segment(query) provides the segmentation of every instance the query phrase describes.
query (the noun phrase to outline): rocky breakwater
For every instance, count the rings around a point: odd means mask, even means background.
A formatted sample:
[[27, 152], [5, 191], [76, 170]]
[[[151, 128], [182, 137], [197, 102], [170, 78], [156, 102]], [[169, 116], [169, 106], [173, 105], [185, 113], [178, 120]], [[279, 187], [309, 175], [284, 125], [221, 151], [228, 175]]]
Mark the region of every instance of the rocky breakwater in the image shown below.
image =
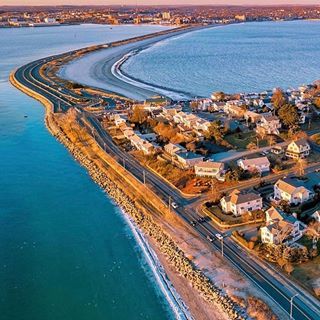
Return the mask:
[[226, 313], [230, 319], [246, 319], [247, 317], [244, 310], [239, 307], [232, 299], [219, 288], [212, 283], [204, 274], [193, 265], [192, 261], [187, 258], [184, 253], [176, 244], [173, 240], [154, 220], [151, 215], [146, 215], [138, 208], [136, 203], [130, 198], [121, 186], [115, 183], [112, 179], [112, 168], [107, 172], [103, 172], [100, 168], [71, 142], [65, 134], [61, 131], [54, 130], [53, 134], [55, 135], [57, 139], [67, 147], [77, 161], [87, 169], [93, 180], [111, 196], [114, 200], [133, 220], [138, 227], [147, 235], [153, 238], [160, 250], [166, 257], [169, 262], [180, 275], [187, 279], [190, 283], [201, 295], [205, 300], [216, 305], [221, 308], [221, 311]]
[[185, 255], [183, 251], [179, 248], [170, 236], [164, 231], [160, 225], [155, 222], [151, 215], [145, 213], [140, 209], [138, 203], [128, 195], [131, 193], [125, 191], [127, 187], [113, 181], [118, 173], [110, 166], [107, 170], [103, 170], [77, 146], [70, 140], [60, 125], [52, 111], [53, 107], [51, 102], [37, 93], [19, 83], [12, 72], [10, 79], [11, 83], [19, 89], [29, 95], [38, 100], [45, 106], [46, 112], [45, 122], [48, 129], [61, 143], [65, 145], [73, 156], [81, 165], [85, 167], [94, 181], [112, 197], [117, 204], [128, 214], [139, 228], [147, 235], [154, 239], [159, 249], [166, 257], [169, 262], [180, 275], [189, 281], [189, 282], [200, 294], [205, 300], [215, 305], [228, 315], [229, 318], [234, 320], [247, 319], [248, 317], [245, 311], [238, 305], [225, 293], [198, 269], [194, 265]]

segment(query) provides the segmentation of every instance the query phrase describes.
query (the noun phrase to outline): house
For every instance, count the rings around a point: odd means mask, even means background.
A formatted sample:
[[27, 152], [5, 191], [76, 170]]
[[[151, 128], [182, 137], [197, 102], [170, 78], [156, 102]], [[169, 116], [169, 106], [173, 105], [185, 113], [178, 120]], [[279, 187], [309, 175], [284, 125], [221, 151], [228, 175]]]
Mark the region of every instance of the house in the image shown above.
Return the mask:
[[301, 204], [313, 198], [314, 196], [314, 192], [305, 187], [303, 181], [295, 179], [285, 178], [277, 181], [274, 187], [274, 200], [277, 201], [282, 201], [280, 200], [286, 201], [290, 204], [296, 205]]
[[296, 141], [292, 141], [288, 146], [286, 152], [286, 156], [290, 158], [297, 159], [305, 158], [309, 156], [311, 148], [309, 143], [308, 143], [306, 139], [300, 139]]
[[178, 144], [168, 143], [168, 144], [164, 146], [164, 150], [169, 154], [171, 155], [175, 155], [178, 152], [186, 152], [187, 150], [185, 148]]
[[281, 123], [279, 118], [271, 113], [265, 113], [261, 115], [261, 118], [259, 123], [257, 123], [257, 127], [256, 132], [261, 135], [279, 135], [279, 130], [281, 127]]
[[198, 118], [196, 121], [194, 128], [197, 130], [206, 131], [208, 131], [211, 124], [211, 122], [201, 118]]
[[232, 191], [229, 195], [222, 198], [220, 202], [222, 209], [225, 213], [232, 212], [235, 216], [239, 216], [247, 212], [253, 212], [251, 211], [261, 210], [263, 205], [262, 202], [262, 197], [257, 193], [252, 191], [250, 192], [241, 191], [237, 190]]
[[244, 108], [241, 107], [242, 105], [243, 104], [238, 101], [237, 100], [235, 101], [231, 101], [227, 102], [225, 106], [224, 107], [224, 112], [229, 115], [239, 118], [241, 118], [243, 117], [245, 112]]
[[261, 119], [261, 114], [251, 111], [246, 111], [244, 114], [244, 118], [247, 122], [256, 123], [260, 121]]
[[317, 222], [320, 223], [320, 210], [316, 211], [311, 215], [311, 219], [312, 217], [316, 223]]
[[191, 128], [195, 125], [198, 118], [196, 115], [188, 113], [182, 112], [180, 112], [173, 116], [173, 118], [174, 122], [178, 124], [182, 124], [189, 128]]
[[237, 165], [244, 170], [251, 172], [257, 172], [261, 174], [270, 171], [270, 163], [267, 157], [258, 157], [260, 158], [245, 159], [241, 159], [237, 161]]
[[266, 211], [266, 225], [260, 228], [261, 235], [261, 239], [262, 243], [274, 244], [275, 245], [286, 244], [290, 244], [296, 241], [302, 237], [305, 228], [302, 223], [293, 216], [288, 216], [281, 211], [273, 207], [272, 207]]
[[214, 162], [208, 161], [206, 162], [201, 162], [197, 163], [194, 167], [196, 176], [207, 177], [214, 177], [220, 180], [221, 179], [223, 179], [222, 176], [224, 172], [224, 163], [218, 162]]
[[123, 115], [117, 114], [114, 117], [114, 121], [116, 126], [119, 127], [122, 123], [126, 123], [127, 119], [127, 117]]
[[134, 134], [134, 135], [128, 137], [128, 138], [130, 141], [132, 146], [133, 146], [138, 150], [143, 151], [144, 154], [148, 155], [153, 153], [154, 151], [154, 145], [149, 142], [145, 140], [138, 136], [139, 135]]
[[208, 109], [208, 111], [223, 111], [226, 104], [225, 102], [214, 102]]
[[132, 128], [128, 128], [124, 130], [123, 133], [125, 137], [125, 138], [129, 139], [131, 136], [135, 135], [134, 130]]
[[203, 160], [203, 156], [196, 154], [192, 152], [177, 152], [176, 155], [178, 161], [182, 166], [182, 167], [186, 169], [189, 168], [194, 167], [198, 162], [202, 162]]
[[282, 147], [280, 146], [276, 146], [274, 147], [270, 150], [271, 152], [272, 153], [278, 155], [282, 154], [284, 151]]

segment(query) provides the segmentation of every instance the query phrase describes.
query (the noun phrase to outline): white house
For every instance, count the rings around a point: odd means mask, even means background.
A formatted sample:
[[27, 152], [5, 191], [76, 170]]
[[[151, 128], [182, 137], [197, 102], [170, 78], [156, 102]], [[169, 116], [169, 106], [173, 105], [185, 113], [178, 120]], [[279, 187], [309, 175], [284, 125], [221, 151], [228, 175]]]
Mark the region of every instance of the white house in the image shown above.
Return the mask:
[[115, 115], [114, 116], [114, 121], [116, 126], [120, 126], [122, 123], [126, 123], [127, 119], [127, 117], [123, 115], [117, 114]]
[[228, 101], [224, 107], [224, 112], [227, 114], [238, 118], [242, 118], [244, 116], [245, 112], [245, 111], [241, 106], [243, 103], [237, 100], [233, 101]]
[[263, 205], [262, 202], [262, 198], [259, 193], [253, 192], [247, 192], [241, 191], [237, 190], [232, 191], [229, 195], [222, 198], [220, 202], [222, 209], [225, 213], [232, 212], [235, 216], [239, 216], [247, 212], [253, 212], [251, 211], [261, 210]]
[[175, 155], [178, 152], [186, 152], [187, 150], [185, 148], [178, 144], [169, 143], [164, 146], [164, 150], [169, 154], [171, 155]]
[[244, 170], [251, 172], [255, 172], [256, 171], [261, 174], [270, 171], [270, 163], [267, 157], [258, 157], [260, 158], [244, 159], [240, 159], [237, 161], [237, 165]]
[[266, 211], [266, 225], [260, 229], [261, 235], [261, 239], [262, 243], [275, 244], [273, 245], [286, 244], [290, 244], [296, 241], [302, 237], [305, 228], [302, 223], [293, 216], [287, 216], [281, 211], [272, 207]]
[[299, 139], [301, 140], [293, 141], [288, 145], [286, 152], [286, 156], [290, 158], [296, 159], [305, 158], [309, 156], [311, 148], [309, 143], [308, 143], [306, 139]]
[[138, 135], [135, 134], [128, 137], [128, 138], [133, 146], [138, 150], [143, 151], [144, 154], [148, 155], [153, 153], [154, 151], [154, 145], [138, 136]]
[[320, 210], [316, 211], [311, 215], [311, 216], [315, 221], [320, 223]]
[[184, 168], [189, 168], [193, 167], [198, 163], [203, 161], [203, 156], [196, 154], [192, 152], [177, 152], [176, 155], [178, 161], [182, 166]]
[[195, 169], [195, 173], [197, 176], [206, 177], [214, 177], [218, 179], [223, 179], [222, 176], [224, 172], [224, 163], [218, 162], [214, 162], [209, 161], [205, 162], [201, 162], [197, 163], [194, 167]]
[[310, 190], [309, 190], [304, 186], [299, 183], [298, 182], [291, 179], [285, 178], [286, 179], [282, 179], [278, 180], [274, 186], [274, 200], [279, 201], [281, 200], [286, 201], [290, 204], [292, 204], [296, 205], [301, 204], [313, 198], [314, 196], [314, 192]]
[[259, 134], [278, 135], [280, 134], [279, 130], [281, 127], [281, 123], [279, 118], [271, 113], [266, 113], [262, 115], [259, 123], [257, 123], [257, 125], [256, 132]]

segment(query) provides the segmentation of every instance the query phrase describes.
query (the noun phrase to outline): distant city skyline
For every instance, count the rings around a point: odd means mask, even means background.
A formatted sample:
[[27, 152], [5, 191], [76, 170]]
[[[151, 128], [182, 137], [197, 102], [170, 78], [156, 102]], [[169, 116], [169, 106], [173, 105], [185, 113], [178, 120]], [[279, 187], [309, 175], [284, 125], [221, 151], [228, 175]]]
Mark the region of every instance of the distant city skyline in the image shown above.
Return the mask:
[[[41, 5], [106, 5], [104, 6], [113, 5], [194, 5], [191, 0], [174, 0], [174, 2], [167, 0], [157, 0], [156, 2], [153, 0], [111, 0], [107, 1], [101, 0], [2, 0], [0, 5], [8, 5], [6, 6], [15, 5], [20, 6]], [[262, 5], [314, 5], [319, 4], [319, 0], [268, 0], [262, 1], [257, 5], [254, 0], [198, 0], [196, 5], [251, 5], [253, 6]]]

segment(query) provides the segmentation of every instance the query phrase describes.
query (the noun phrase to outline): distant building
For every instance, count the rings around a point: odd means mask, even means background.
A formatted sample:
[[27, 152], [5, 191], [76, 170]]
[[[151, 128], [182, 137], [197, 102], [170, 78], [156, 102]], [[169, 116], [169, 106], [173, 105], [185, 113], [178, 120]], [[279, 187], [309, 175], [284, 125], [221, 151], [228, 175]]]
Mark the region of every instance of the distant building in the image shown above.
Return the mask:
[[254, 211], [261, 210], [263, 205], [262, 201], [262, 197], [257, 193], [252, 191], [250, 192], [240, 191], [236, 189], [230, 193], [230, 195], [223, 197], [220, 202], [222, 209], [225, 213], [232, 212], [235, 216], [239, 216], [245, 213]]
[[299, 139], [301, 140], [293, 141], [288, 145], [286, 152], [286, 156], [290, 158], [297, 159], [305, 158], [309, 156], [311, 148], [309, 143], [308, 143], [306, 139]]
[[237, 161], [237, 165], [244, 170], [251, 172], [253, 172], [255, 171], [261, 174], [270, 171], [270, 163], [267, 157], [258, 157], [260, 158], [245, 159], [241, 159]]
[[243, 22], [247, 20], [246, 15], [235, 15], [235, 20]]
[[49, 24], [53, 24], [56, 23], [56, 19], [54, 18], [46, 17], [45, 19], [44, 17], [44, 22]]
[[162, 19], [165, 20], [170, 20], [171, 19], [171, 15], [170, 12], [163, 12], [162, 15]]
[[194, 167], [196, 176], [207, 177], [214, 177], [221, 180], [224, 172], [224, 163], [218, 162], [214, 162], [208, 161], [206, 162], [201, 162], [197, 163]]

